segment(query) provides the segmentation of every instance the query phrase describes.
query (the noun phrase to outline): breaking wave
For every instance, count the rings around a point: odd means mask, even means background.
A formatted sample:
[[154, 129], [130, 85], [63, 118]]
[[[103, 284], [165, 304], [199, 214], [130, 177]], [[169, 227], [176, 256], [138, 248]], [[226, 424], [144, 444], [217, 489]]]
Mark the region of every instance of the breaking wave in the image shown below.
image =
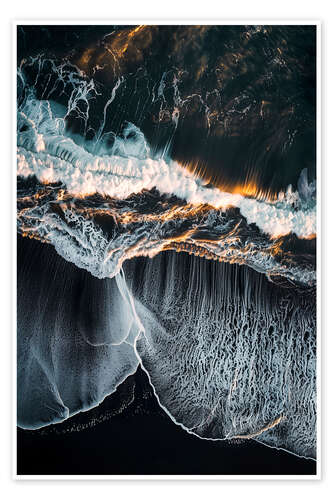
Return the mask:
[[249, 224], [254, 223], [263, 232], [273, 237], [283, 236], [292, 232], [302, 239], [315, 235], [315, 204], [313, 198], [314, 186], [308, 186], [306, 179], [302, 178], [302, 191], [308, 196], [305, 204], [297, 193], [292, 193], [290, 188], [286, 194], [281, 194], [278, 200], [274, 202], [252, 199], [236, 194], [224, 192], [217, 188], [205, 186], [201, 180], [173, 161], [167, 161], [162, 158], [156, 159], [149, 156], [149, 148], [141, 131], [134, 124], [128, 124], [123, 133], [123, 138], [116, 137], [110, 153], [102, 156], [94, 155], [75, 143], [72, 139], [58, 133], [64, 128], [63, 117], [54, 117], [49, 101], [37, 101], [33, 99], [27, 101], [19, 113], [18, 125], [19, 129], [18, 142], [18, 175], [24, 177], [35, 176], [42, 183], [62, 183], [69, 193], [75, 196], [89, 196], [97, 193], [111, 198], [126, 199], [131, 195], [155, 188], [162, 194], [170, 196], [174, 195], [194, 206], [207, 204], [216, 209], [238, 208]]
[[[294, 192], [290, 189], [273, 201], [247, 197], [222, 191], [218, 188], [206, 186], [202, 180], [173, 161], [151, 157], [147, 143], [141, 131], [132, 124], [127, 124], [121, 136], [114, 136], [113, 143], [108, 155], [95, 155], [64, 134], [64, 116], [56, 116], [49, 101], [38, 101], [29, 97], [19, 111], [18, 128], [18, 179], [37, 179], [36, 190], [31, 196], [28, 187], [32, 184], [21, 182], [19, 192], [18, 228], [21, 233], [52, 243], [62, 256], [99, 277], [112, 277], [118, 272], [126, 259], [142, 255], [151, 257], [164, 250], [172, 248], [223, 261], [245, 264], [271, 277], [278, 276], [294, 282], [312, 286], [315, 282], [315, 271], [311, 259], [304, 255], [296, 257], [290, 252], [281, 252], [282, 237], [292, 234], [300, 238], [312, 238], [315, 234], [315, 186], [308, 185], [305, 170], [299, 182], [300, 192]], [[106, 225], [113, 226], [111, 238], [97, 222], [97, 218], [109, 219]]]

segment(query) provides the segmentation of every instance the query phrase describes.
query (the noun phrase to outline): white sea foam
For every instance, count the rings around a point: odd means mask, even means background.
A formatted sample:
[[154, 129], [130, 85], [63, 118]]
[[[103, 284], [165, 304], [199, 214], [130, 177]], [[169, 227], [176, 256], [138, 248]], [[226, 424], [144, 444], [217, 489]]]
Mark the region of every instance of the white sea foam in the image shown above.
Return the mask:
[[[132, 345], [142, 326], [135, 314], [123, 275], [119, 273], [116, 279], [104, 281], [78, 278], [80, 274], [71, 272], [62, 259], [56, 260], [49, 259], [47, 265], [56, 272], [50, 274], [47, 270], [41, 275], [28, 271], [28, 275], [21, 273], [18, 278], [18, 288], [19, 300], [17, 353], [18, 359], [18, 380], [17, 422], [19, 426], [26, 429], [35, 429], [60, 422], [81, 411], [86, 411], [100, 404], [106, 396], [112, 394], [125, 379], [136, 371], [139, 361]], [[45, 253], [41, 258], [38, 264], [45, 263]]]
[[[92, 154], [84, 147], [78, 145], [69, 137], [63, 135], [62, 120], [54, 117], [49, 103], [32, 101], [19, 115], [19, 124], [23, 130], [18, 133], [17, 175], [24, 177], [36, 176], [39, 181], [46, 183], [62, 182], [73, 196], [91, 195], [96, 193], [118, 199], [124, 199], [135, 193], [156, 188], [161, 194], [174, 195], [194, 205], [208, 204], [217, 209], [224, 209], [228, 207], [237, 207], [248, 222], [256, 224], [261, 231], [273, 237], [293, 233], [303, 239], [316, 234], [316, 214], [315, 203], [306, 203], [294, 192], [275, 201], [264, 201], [222, 191], [215, 187], [207, 187], [201, 179], [181, 166], [177, 162], [160, 158], [152, 158], [142, 132], [130, 123], [123, 137], [116, 137], [109, 155]], [[302, 179], [302, 192], [309, 191], [308, 183]], [[299, 204], [295, 208], [295, 198]]]
[[146, 332], [137, 339], [136, 349], [161, 405], [175, 422], [191, 433], [206, 439], [254, 438], [268, 445], [286, 449], [301, 456], [316, 457], [316, 370], [315, 303], [300, 297], [296, 299], [285, 293], [274, 295], [260, 275], [255, 276], [245, 267], [209, 264], [205, 259], [191, 259], [186, 266], [175, 252], [140, 263], [140, 271], [133, 260], [124, 265], [128, 281], [132, 283], [136, 309]]

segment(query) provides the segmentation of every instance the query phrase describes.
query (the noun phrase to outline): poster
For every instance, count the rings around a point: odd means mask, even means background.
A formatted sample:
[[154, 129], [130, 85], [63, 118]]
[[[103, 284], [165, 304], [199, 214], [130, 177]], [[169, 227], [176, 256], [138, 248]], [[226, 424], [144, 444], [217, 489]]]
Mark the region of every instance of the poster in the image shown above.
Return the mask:
[[317, 24], [239, 24], [190, 25], [17, 24], [17, 474], [21, 476], [196, 477], [317, 476], [317, 303], [316, 299], [317, 189]]

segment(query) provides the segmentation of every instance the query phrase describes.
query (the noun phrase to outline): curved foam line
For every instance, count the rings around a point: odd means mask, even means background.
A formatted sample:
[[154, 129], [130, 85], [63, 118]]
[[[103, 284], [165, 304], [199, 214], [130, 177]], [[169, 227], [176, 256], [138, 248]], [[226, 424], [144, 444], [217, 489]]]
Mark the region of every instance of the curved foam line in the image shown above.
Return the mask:
[[50, 150], [31, 152], [22, 147], [18, 147], [18, 175], [24, 177], [35, 175], [39, 181], [49, 183], [62, 182], [73, 196], [82, 196], [91, 195], [96, 193], [118, 199], [124, 199], [135, 193], [156, 188], [163, 194], [174, 195], [194, 205], [208, 204], [217, 209], [225, 209], [232, 206], [240, 209], [241, 214], [246, 218], [249, 224], [254, 223], [264, 232], [273, 237], [294, 233], [301, 238], [307, 238], [316, 233], [316, 224], [315, 208], [303, 210], [294, 210], [288, 203], [263, 201], [244, 197], [239, 194], [233, 194], [222, 191], [216, 187], [210, 188], [203, 185], [202, 181], [173, 161], [167, 163], [164, 159], [156, 160], [151, 159], [125, 158], [119, 156], [105, 157], [94, 156], [84, 150], [71, 141], [72, 150], [68, 152], [67, 148], [70, 140], [65, 141], [67, 154], [54, 155], [56, 147], [64, 144], [58, 136], [56, 141], [52, 142]]

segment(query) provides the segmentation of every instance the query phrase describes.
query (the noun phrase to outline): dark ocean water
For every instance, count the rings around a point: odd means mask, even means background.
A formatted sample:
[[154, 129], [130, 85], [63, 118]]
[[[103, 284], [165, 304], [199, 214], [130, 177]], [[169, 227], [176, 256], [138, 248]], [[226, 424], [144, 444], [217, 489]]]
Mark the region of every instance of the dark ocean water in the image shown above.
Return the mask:
[[[32, 56], [43, 54], [43, 59], [66, 60], [85, 72], [88, 78], [93, 77], [100, 93], [89, 102], [90, 110], [87, 124], [75, 114], [68, 116], [68, 128], [74, 132], [85, 133], [86, 137], [93, 139], [106, 102], [119, 77], [123, 79], [113, 101], [108, 107], [103, 133], [119, 133], [127, 120], [136, 124], [143, 132], [153, 150], [163, 150], [168, 146], [171, 157], [202, 172], [218, 184], [234, 185], [252, 178], [262, 188], [277, 191], [291, 183], [296, 187], [301, 171], [307, 167], [310, 180], [315, 177], [316, 139], [316, 26], [279, 26], [144, 26], [134, 33], [135, 27], [47, 26], [23, 26], [18, 28], [18, 64]], [[35, 64], [25, 68], [30, 82], [34, 82], [38, 99], [49, 94], [55, 82], [51, 64], [46, 62], [42, 66], [37, 59]], [[69, 89], [60, 84], [51, 93], [50, 98], [65, 104]]]

